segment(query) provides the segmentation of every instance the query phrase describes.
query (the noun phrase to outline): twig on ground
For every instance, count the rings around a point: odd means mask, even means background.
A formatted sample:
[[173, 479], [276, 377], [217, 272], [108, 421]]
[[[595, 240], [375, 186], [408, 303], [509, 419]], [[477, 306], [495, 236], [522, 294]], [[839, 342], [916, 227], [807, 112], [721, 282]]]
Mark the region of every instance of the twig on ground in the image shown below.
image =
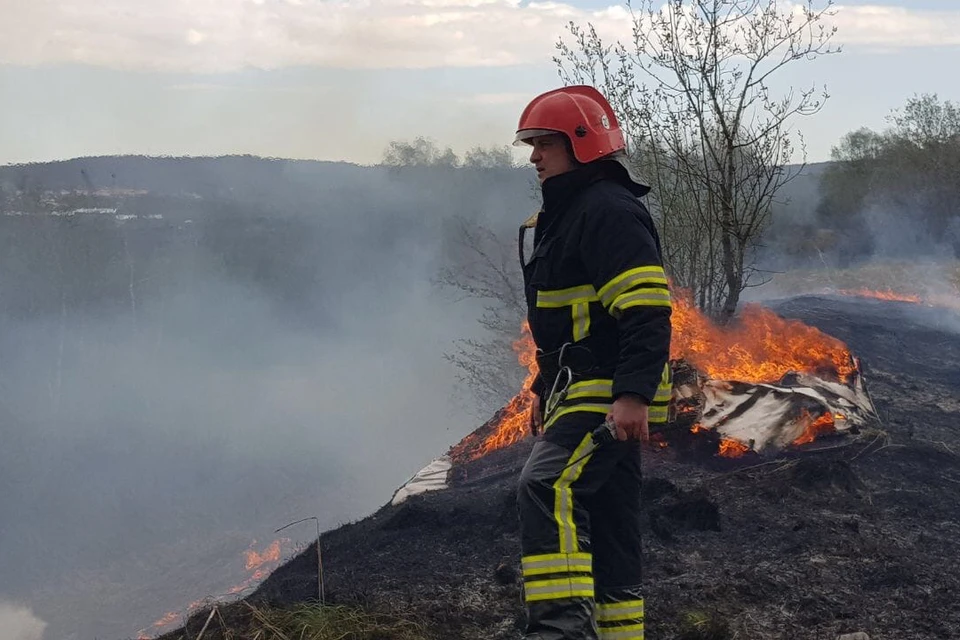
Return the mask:
[[918, 442], [923, 442], [927, 443], [941, 446], [948, 451], [951, 455], [958, 455], [952, 448], [942, 441], [937, 441], [922, 439], [914, 439]]
[[218, 611], [218, 606], [215, 605], [212, 609], [209, 615], [199, 633], [196, 640], [200, 640], [210, 624], [210, 623]]

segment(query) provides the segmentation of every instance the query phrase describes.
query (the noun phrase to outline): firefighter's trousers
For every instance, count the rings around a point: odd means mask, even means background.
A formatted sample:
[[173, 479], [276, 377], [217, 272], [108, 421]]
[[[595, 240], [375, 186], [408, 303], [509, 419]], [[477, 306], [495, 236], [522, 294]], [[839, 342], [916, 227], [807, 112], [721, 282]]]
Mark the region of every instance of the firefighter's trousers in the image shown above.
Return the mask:
[[577, 412], [559, 418], [535, 445], [521, 475], [518, 491], [518, 505], [521, 524], [522, 566], [527, 619], [526, 638], [532, 640], [644, 640], [644, 605], [641, 588], [640, 494], [641, 490], [640, 443], [613, 441], [590, 452], [594, 445], [590, 433], [603, 420], [602, 415]]

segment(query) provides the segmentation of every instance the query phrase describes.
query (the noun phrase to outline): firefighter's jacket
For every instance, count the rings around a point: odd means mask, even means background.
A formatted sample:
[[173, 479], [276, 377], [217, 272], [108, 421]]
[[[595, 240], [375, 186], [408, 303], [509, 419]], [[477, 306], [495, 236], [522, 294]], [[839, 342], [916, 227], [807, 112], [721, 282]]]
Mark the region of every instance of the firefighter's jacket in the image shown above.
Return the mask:
[[[624, 167], [612, 161], [598, 161], [546, 180], [542, 186], [543, 209], [521, 227], [520, 249], [530, 329], [538, 350], [540, 373], [532, 388], [547, 411], [545, 429], [562, 416], [575, 412], [607, 413], [614, 399], [624, 394], [635, 394], [648, 404], [650, 426], [666, 422], [671, 388], [669, 363], [671, 298], [663, 267], [659, 237], [648, 211], [638, 198], [650, 189], [631, 181]], [[571, 367], [576, 377], [564, 397], [549, 397], [558, 371], [564, 364]], [[532, 253], [525, 255], [524, 231], [534, 226]]]

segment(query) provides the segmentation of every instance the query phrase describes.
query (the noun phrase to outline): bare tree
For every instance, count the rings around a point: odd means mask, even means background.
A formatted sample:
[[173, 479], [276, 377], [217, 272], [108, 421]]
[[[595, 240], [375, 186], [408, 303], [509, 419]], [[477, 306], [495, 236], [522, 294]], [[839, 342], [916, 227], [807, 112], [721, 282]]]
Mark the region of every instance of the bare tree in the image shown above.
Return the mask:
[[481, 328], [482, 337], [459, 339], [444, 357], [458, 369], [458, 380], [477, 416], [484, 417], [515, 394], [522, 384], [526, 372], [518, 365], [517, 356], [511, 347], [519, 335], [526, 310], [515, 244], [478, 222], [459, 216], [448, 223], [444, 233], [445, 262], [433, 282], [460, 300], [471, 299], [481, 301], [482, 309], [478, 322]]
[[568, 25], [573, 44], [560, 40], [556, 60], [562, 80], [602, 86], [622, 121], [636, 161], [654, 188], [651, 207], [661, 226], [668, 268], [677, 283], [691, 290], [699, 305], [726, 319], [735, 313], [742, 291], [753, 283], [753, 252], [770, 218], [771, 208], [780, 189], [800, 172], [802, 165], [787, 169], [799, 137], [790, 127], [794, 118], [818, 113], [828, 95], [814, 87], [776, 97], [769, 82], [791, 64], [840, 50], [829, 45], [835, 30], [822, 24], [833, 3], [807, 0], [799, 5], [775, 0], [668, 0], [661, 9], [655, 0], [638, 0], [636, 8], [628, 3], [634, 34], [628, 43], [605, 44], [592, 25]]

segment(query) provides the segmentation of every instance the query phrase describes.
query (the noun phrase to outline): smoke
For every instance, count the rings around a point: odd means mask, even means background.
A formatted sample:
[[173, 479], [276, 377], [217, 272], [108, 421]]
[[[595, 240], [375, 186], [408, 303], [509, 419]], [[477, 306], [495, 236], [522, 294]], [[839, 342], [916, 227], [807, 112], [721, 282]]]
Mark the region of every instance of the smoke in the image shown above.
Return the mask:
[[[357, 169], [364, 189], [347, 196], [328, 180], [314, 175], [317, 209], [291, 218], [286, 208], [308, 207], [311, 197], [286, 198], [281, 186], [264, 198], [283, 211], [267, 214], [235, 207], [221, 214], [177, 210], [182, 202], [167, 203], [163, 221], [0, 216], [0, 243], [8, 241], [0, 297], [0, 507], [0, 595], [26, 602], [49, 623], [47, 638], [128, 637], [169, 611], [180, 612], [192, 600], [222, 594], [248, 577], [242, 554], [256, 538], [264, 545], [274, 538], [273, 530], [293, 520], [316, 514], [323, 530], [366, 515], [388, 500], [398, 485], [477, 426], [453, 399], [454, 373], [443, 355], [455, 339], [478, 335], [474, 306], [450, 304], [430, 281], [440, 264], [442, 221], [456, 213], [505, 219], [527, 215], [527, 173], [500, 184], [501, 199], [491, 198], [483, 181], [454, 184], [444, 175], [422, 175], [416, 185], [386, 177], [376, 169]], [[311, 538], [311, 526], [284, 531], [296, 541]]]
[[0, 601], [0, 640], [43, 640], [46, 623], [34, 615], [30, 609], [10, 603]]

